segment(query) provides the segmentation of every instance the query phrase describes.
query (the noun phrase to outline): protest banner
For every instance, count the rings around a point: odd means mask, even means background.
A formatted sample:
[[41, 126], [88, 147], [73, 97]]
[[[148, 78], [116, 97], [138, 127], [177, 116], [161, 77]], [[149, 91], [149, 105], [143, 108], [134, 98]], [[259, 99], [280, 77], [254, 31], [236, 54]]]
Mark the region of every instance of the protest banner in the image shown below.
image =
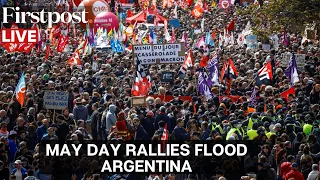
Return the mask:
[[44, 98], [44, 103], [43, 103], [45, 108], [47, 109], [62, 110], [68, 107], [68, 93], [63, 91], [46, 91], [45, 90], [43, 100]]
[[256, 49], [258, 48], [258, 44], [257, 35], [249, 35], [247, 36], [246, 37], [246, 44], [247, 44], [249, 49]]
[[162, 72], [161, 81], [162, 82], [173, 82], [174, 80], [174, 72]]
[[[303, 54], [295, 54], [296, 59], [296, 63], [299, 70], [300, 68], [300, 70], [304, 68], [305, 64], [305, 56], [307, 55]], [[282, 66], [280, 67], [287, 67], [290, 60], [292, 56], [292, 54], [282, 54], [281, 57], [282, 60], [280, 65]]]
[[134, 45], [133, 48], [133, 54], [134, 62], [137, 57], [140, 61], [141, 61], [142, 65], [157, 64], [168, 64], [183, 63], [185, 58], [185, 48], [183, 44], [177, 43], [173, 43], [171, 44], [154, 44], [138, 45]]

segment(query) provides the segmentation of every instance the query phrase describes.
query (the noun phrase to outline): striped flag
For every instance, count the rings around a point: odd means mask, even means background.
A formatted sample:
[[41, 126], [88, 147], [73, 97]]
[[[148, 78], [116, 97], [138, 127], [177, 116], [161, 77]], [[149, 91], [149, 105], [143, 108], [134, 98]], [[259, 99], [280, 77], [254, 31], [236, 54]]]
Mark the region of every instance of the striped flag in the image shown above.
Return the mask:
[[132, 96], [144, 96], [148, 95], [149, 90], [151, 87], [151, 80], [150, 75], [144, 72], [143, 67], [140, 60], [136, 56], [136, 74], [135, 81], [132, 88]]

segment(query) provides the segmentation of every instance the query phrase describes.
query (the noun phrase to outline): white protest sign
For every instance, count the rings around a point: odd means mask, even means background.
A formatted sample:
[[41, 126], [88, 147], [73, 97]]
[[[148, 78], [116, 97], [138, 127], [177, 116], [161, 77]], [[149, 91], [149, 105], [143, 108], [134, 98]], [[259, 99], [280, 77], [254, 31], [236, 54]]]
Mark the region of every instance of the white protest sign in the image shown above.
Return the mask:
[[133, 45], [134, 61], [137, 57], [142, 63], [142, 65], [155, 64], [166, 64], [183, 63], [185, 58], [185, 50], [183, 45], [178, 43], [174, 43], [176, 44], [160, 44], [150, 45], [152, 44], [146, 45]]
[[271, 45], [269, 44], [262, 44], [262, 49], [266, 51], [270, 51], [271, 47]]
[[[304, 69], [305, 63], [305, 54], [295, 54], [296, 60], [296, 62], [298, 69]], [[281, 64], [282, 67], [287, 67], [289, 63], [290, 59], [291, 61], [292, 54], [290, 54], [286, 53], [281, 55], [282, 59]]]
[[305, 63], [305, 56], [307, 55], [303, 54], [296, 54], [296, 61], [298, 69], [304, 69]]
[[45, 90], [43, 100], [44, 98], [44, 103], [43, 103], [45, 108], [47, 109], [51, 109], [62, 110], [68, 107], [68, 93], [63, 91], [46, 91]]
[[246, 38], [246, 43], [248, 48], [251, 49], [258, 49], [258, 44], [257, 35], [247, 35]]

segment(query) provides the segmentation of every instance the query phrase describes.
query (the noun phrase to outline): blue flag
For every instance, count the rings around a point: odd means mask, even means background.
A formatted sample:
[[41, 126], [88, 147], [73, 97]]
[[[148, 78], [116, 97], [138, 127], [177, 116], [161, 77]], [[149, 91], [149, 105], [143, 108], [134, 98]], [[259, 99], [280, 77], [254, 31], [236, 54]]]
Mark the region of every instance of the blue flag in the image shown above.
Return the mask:
[[207, 66], [208, 67], [206, 67], [209, 72], [208, 80], [207, 80], [209, 87], [213, 85], [217, 85], [219, 84], [218, 67], [218, 55], [216, 54], [209, 62]]
[[297, 68], [296, 59], [296, 55], [294, 54], [292, 54], [292, 56], [289, 62], [287, 69], [285, 71], [285, 75], [290, 78], [291, 85], [293, 85], [297, 82], [299, 82], [299, 77]]
[[110, 43], [112, 50], [112, 51], [117, 52], [116, 47], [115, 43], [116, 45], [116, 43], [114, 39], [115, 38], [111, 38]]
[[116, 51], [114, 52], [124, 52], [124, 48], [120, 41], [118, 40], [116, 40], [115, 43], [115, 47]]
[[206, 79], [206, 74], [201, 68], [200, 70], [198, 80], [198, 89], [199, 93], [206, 96], [206, 99], [207, 101], [213, 98], [213, 95], [208, 85], [208, 83]]
[[214, 40], [212, 38], [211, 34], [208, 32], [206, 32], [205, 44], [207, 44], [211, 46], [215, 46]]

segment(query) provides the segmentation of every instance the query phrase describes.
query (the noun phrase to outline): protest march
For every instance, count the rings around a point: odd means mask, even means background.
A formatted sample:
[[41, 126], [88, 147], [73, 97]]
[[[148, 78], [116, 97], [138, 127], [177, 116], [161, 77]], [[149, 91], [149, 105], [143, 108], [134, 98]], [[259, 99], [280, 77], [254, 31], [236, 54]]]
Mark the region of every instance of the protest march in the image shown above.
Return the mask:
[[[316, 0], [291, 1], [261, 0], [82, 0], [1, 0], [0, 65], [0, 180], [175, 180], [320, 180], [320, 59], [319, 35], [320, 21], [320, 2]], [[132, 172], [107, 172], [100, 169], [116, 169], [114, 164], [109, 168], [105, 168], [105, 153], [109, 149], [105, 145], [105, 152], [98, 151], [98, 144], [107, 145], [119, 144], [143, 143], [147, 148], [151, 144], [160, 144], [155, 151], [168, 156], [163, 166], [177, 159], [182, 164], [188, 162], [186, 169], [193, 169], [189, 173], [180, 171], [172, 172], [160, 170], [158, 165], [153, 164], [154, 171]], [[196, 155], [192, 153], [197, 143], [210, 144], [245, 144], [248, 151], [242, 156]], [[43, 149], [42, 142], [75, 145], [79, 148], [62, 157], [47, 155]], [[169, 143], [179, 144], [190, 148], [185, 156], [170, 157]], [[119, 153], [112, 159], [122, 162], [129, 159], [133, 164], [140, 156], [130, 157]], [[31, 31], [35, 32], [36, 42], [22, 42], [23, 37], [31, 37]], [[97, 150], [89, 157], [85, 144], [89, 144]], [[7, 37], [17, 36], [16, 42]], [[164, 158], [154, 154], [153, 159]], [[30, 34], [23, 34], [26, 29]], [[119, 145], [119, 152], [123, 152]]]

